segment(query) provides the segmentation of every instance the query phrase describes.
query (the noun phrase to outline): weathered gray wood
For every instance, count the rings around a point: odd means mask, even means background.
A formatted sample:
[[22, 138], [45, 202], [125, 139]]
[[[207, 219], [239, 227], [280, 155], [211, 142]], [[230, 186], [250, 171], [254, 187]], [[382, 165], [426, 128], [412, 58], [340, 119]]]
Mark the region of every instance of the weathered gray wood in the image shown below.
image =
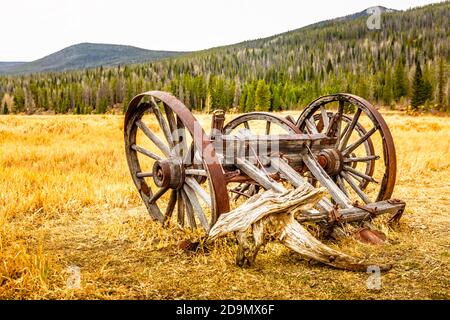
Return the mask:
[[344, 163], [361, 162], [369, 162], [374, 160], [378, 160], [381, 158], [377, 155], [371, 155], [367, 156], [359, 157], [354, 157], [346, 158], [344, 159]]
[[188, 224], [191, 229], [196, 229], [196, 224], [194, 215], [194, 211], [191, 203], [186, 193], [185, 192], [184, 187], [181, 191], [184, 204], [185, 204], [185, 211]]
[[[311, 150], [321, 150], [328, 147], [334, 147], [335, 140], [327, 137], [326, 135], [320, 133], [308, 135], [310, 134], [268, 135], [247, 135], [243, 137], [234, 135], [225, 135], [219, 136], [213, 141], [213, 145], [217, 153], [222, 157], [226, 156], [227, 161], [234, 162], [234, 158], [246, 156], [254, 156], [250, 146], [254, 149], [258, 145], [258, 156], [269, 156], [272, 154], [281, 153], [290, 159], [294, 159], [299, 158], [299, 154], [305, 151], [305, 144], [308, 144]], [[228, 153], [223, 155], [224, 149]]]
[[354, 115], [352, 120], [345, 131], [341, 140], [339, 143], [338, 149], [341, 150], [346, 147], [349, 139], [358, 121], [362, 110], [358, 108]]
[[145, 149], [145, 148], [139, 146], [135, 144], [134, 144], [130, 147], [134, 150], [151, 158], [155, 160], [162, 160], [162, 158], [158, 155]]
[[189, 176], [203, 176], [207, 177], [207, 173], [206, 170], [202, 169], [186, 169], [185, 172], [186, 175]]
[[184, 225], [185, 210], [183, 198], [181, 190], [177, 190], [177, 221], [179, 225], [183, 227]]
[[194, 191], [191, 189], [189, 185], [185, 184], [184, 186], [183, 184], [183, 190], [186, 194], [189, 199], [190, 203], [192, 206], [193, 210], [200, 222], [203, 228], [208, 232], [209, 230], [209, 225], [205, 215], [201, 206]]
[[377, 182], [374, 178], [370, 176], [360, 172], [355, 169], [354, 168], [347, 165], [344, 165], [343, 168], [344, 170], [352, 173], [357, 176], [361, 177], [361, 178], [374, 183], [378, 183]]
[[[364, 209], [356, 207], [346, 209], [342, 209], [338, 210], [339, 217], [339, 222], [344, 223], [359, 221], [364, 221], [372, 218], [382, 214], [395, 214], [404, 209], [405, 205], [404, 203], [390, 203], [389, 200], [373, 203], [365, 204]], [[319, 212], [313, 213], [307, 212], [305, 211], [296, 216], [296, 220], [302, 223], [305, 222], [313, 222], [328, 221], [329, 217], [328, 213]]]
[[158, 199], [168, 191], [169, 187], [162, 187], [164, 188], [160, 188], [150, 199], [149, 202], [150, 204], [154, 204]]
[[204, 202], [211, 208], [212, 208], [211, 199], [210, 195], [206, 192], [194, 178], [190, 177], [186, 177], [185, 181], [195, 193], [197, 193]]
[[[274, 156], [271, 160], [271, 165], [278, 171], [286, 176], [287, 180], [289, 180], [294, 187], [307, 186], [312, 187], [312, 185], [310, 184], [296, 171], [283, 159]], [[332, 204], [324, 198], [318, 202], [318, 206], [324, 210], [329, 211], [334, 209]]]
[[139, 121], [136, 121], [136, 124], [151, 141], [163, 152], [166, 157], [169, 157], [170, 153], [169, 147], [163, 142], [159, 139], [159, 137], [154, 134], [141, 120], [137, 120]]
[[138, 178], [153, 177], [153, 173], [151, 172], [139, 172], [137, 173], [136, 174], [136, 175]]
[[340, 175], [337, 175], [336, 178], [336, 182], [338, 186], [344, 193], [347, 197], [349, 196], [344, 183]]
[[270, 133], [271, 126], [271, 122], [269, 121], [266, 122], [265, 133], [267, 135], [271, 134]]
[[184, 125], [180, 118], [177, 115], [177, 120], [176, 118], [178, 133], [179, 137], [178, 138], [180, 142], [179, 145], [179, 156], [183, 158], [188, 151], [187, 143], [186, 139], [187, 139], [185, 126]]
[[257, 167], [247, 160], [243, 158], [236, 158], [236, 166], [251, 178], [262, 186], [267, 190], [272, 189], [278, 192], [285, 192], [286, 190], [282, 185], [274, 181], [272, 181], [264, 174], [262, 170], [258, 169]]
[[347, 208], [351, 207], [350, 201], [346, 195], [339, 188], [324, 170], [317, 162], [314, 157], [309, 154], [305, 153], [302, 157], [305, 164], [311, 172], [316, 179], [320, 182], [322, 186], [326, 187], [333, 198], [342, 208]]
[[325, 110], [324, 106], [320, 106], [320, 110], [323, 123], [324, 129], [323, 127], [322, 132], [327, 132], [329, 125], [329, 118], [326, 109]]
[[150, 105], [152, 110], [155, 115], [160, 126], [170, 147], [173, 148], [174, 145], [173, 140], [172, 134], [169, 126], [168, 125], [161, 112], [158, 105], [152, 96], [150, 98], [152, 103]]
[[319, 133], [313, 119], [306, 119], [306, 121], [305, 122], [309, 132], [312, 134], [317, 134]]
[[[267, 239], [274, 238], [301, 255], [303, 258], [316, 260], [336, 268], [359, 271], [366, 271], [369, 264], [362, 263], [355, 258], [333, 249], [325, 245], [316, 239], [294, 219], [296, 213], [305, 211], [314, 206], [324, 194], [325, 188], [315, 188], [304, 186], [281, 194], [271, 190], [255, 195], [238, 208], [220, 216], [216, 224], [210, 229], [208, 242], [232, 232], [236, 232], [239, 245], [237, 256], [237, 264], [242, 266], [246, 265], [251, 266], [254, 262], [259, 249]], [[390, 266], [380, 266], [383, 271]]]
[[177, 202], [177, 190], [172, 190], [170, 195], [169, 202], [168, 202], [164, 216], [164, 223], [166, 223], [171, 219], [175, 206]]
[[359, 187], [346, 173], [342, 171], [340, 174], [349, 184], [352, 188], [365, 203], [367, 204], [372, 202], [369, 198]]
[[372, 128], [356, 141], [350, 145], [342, 151], [343, 156], [345, 156], [352, 152], [353, 151], [358, 147], [365, 141], [370, 138], [370, 136], [374, 134], [378, 129], [379, 128], [373, 127]]

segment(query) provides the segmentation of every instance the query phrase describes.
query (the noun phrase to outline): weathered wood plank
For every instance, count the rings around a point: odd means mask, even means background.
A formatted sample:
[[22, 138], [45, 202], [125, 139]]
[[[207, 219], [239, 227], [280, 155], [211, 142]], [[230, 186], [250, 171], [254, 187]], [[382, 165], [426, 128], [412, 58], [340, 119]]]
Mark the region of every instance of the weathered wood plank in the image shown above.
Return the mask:
[[314, 157], [309, 154], [305, 153], [302, 157], [305, 164], [311, 172], [316, 179], [320, 182], [322, 186], [326, 187], [334, 200], [343, 208], [347, 208], [351, 207], [350, 201], [343, 191], [339, 189], [339, 188], [329, 176], [325, 171], [317, 162]]
[[286, 190], [282, 185], [274, 181], [271, 181], [263, 171], [259, 169], [249, 161], [243, 158], [236, 158], [236, 166], [251, 178], [262, 186], [268, 190], [272, 189], [278, 192], [285, 192]]

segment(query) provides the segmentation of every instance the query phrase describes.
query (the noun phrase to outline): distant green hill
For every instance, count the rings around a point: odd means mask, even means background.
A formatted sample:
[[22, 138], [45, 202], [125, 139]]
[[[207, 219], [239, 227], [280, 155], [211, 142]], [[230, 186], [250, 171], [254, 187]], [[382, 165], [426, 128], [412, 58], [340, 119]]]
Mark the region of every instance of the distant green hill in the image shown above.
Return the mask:
[[[136, 93], [151, 89], [169, 90], [190, 108], [197, 110], [238, 107], [241, 112], [249, 112], [261, 107], [255, 105], [256, 87], [266, 85], [270, 92], [270, 106], [264, 107], [268, 112], [302, 107], [320, 95], [339, 92], [349, 92], [362, 96], [372, 102], [388, 106], [409, 104], [411, 100], [420, 104], [423, 109], [449, 110], [450, 88], [448, 77], [450, 62], [450, 2], [446, 1], [404, 11], [393, 11], [383, 7], [379, 30], [372, 30], [367, 27], [368, 14], [365, 10], [349, 16], [321, 22], [305, 27], [266, 38], [195, 52], [160, 60], [117, 67], [87, 69], [78, 71], [42, 73], [25, 76], [0, 77], [0, 98], [5, 94], [15, 97], [15, 103], [8, 102], [9, 111], [32, 113], [39, 109], [48, 109], [60, 113], [102, 113], [112, 106], [125, 106]], [[415, 78], [417, 65], [421, 66], [421, 75]], [[411, 98], [420, 90], [420, 100]]]
[[81, 43], [63, 49], [40, 59], [30, 62], [22, 62], [10, 63], [0, 62], [0, 73], [17, 74], [22, 73], [32, 73], [54, 71], [61, 71], [74, 70], [102, 66], [111, 66], [147, 62], [182, 54], [180, 52], [162, 51], [156, 51], [143, 49], [131, 46], [105, 44], [85, 43]]

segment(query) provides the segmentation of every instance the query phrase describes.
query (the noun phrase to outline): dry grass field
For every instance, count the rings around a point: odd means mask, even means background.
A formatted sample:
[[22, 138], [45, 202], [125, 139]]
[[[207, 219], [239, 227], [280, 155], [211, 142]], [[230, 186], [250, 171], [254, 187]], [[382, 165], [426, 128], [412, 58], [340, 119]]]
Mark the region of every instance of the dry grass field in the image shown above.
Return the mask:
[[[303, 261], [280, 245], [270, 243], [259, 256], [253, 269], [242, 269], [233, 264], [237, 245], [230, 239], [219, 240], [209, 251], [187, 252], [179, 249], [177, 243], [184, 238], [197, 236], [175, 228], [163, 229], [150, 219], [133, 185], [124, 157], [122, 116], [0, 116], [0, 299], [7, 299], [255, 299], [450, 299], [450, 118], [427, 116], [414, 117], [396, 113], [386, 113], [386, 118], [396, 142], [399, 170], [394, 198], [406, 200], [407, 208], [399, 227], [390, 230], [382, 221], [378, 223], [388, 237], [388, 243], [382, 246], [365, 245], [351, 238], [330, 245], [347, 253], [372, 261], [394, 263], [393, 270], [382, 274], [381, 290], [368, 290], [366, 284], [368, 274], [343, 271]], [[67, 286], [73, 266], [79, 267], [81, 275], [80, 287]], [[205, 126], [209, 125], [210, 116], [196, 115]]]

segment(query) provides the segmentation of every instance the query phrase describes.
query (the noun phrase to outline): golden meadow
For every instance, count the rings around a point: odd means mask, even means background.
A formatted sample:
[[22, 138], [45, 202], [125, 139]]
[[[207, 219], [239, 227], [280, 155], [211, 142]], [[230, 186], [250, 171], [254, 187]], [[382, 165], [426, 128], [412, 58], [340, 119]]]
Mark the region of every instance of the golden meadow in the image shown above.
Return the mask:
[[[407, 201], [407, 209], [399, 227], [390, 230], [382, 221], [378, 224], [388, 236], [389, 243], [383, 246], [364, 245], [351, 238], [332, 244], [345, 252], [374, 261], [394, 263], [394, 269], [382, 276], [382, 290], [376, 291], [366, 289], [367, 274], [337, 270], [303, 261], [280, 245], [270, 244], [261, 253], [254, 268], [242, 269], [234, 265], [235, 243], [229, 239], [218, 241], [210, 250], [188, 253], [179, 249], [177, 241], [197, 235], [175, 228], [163, 229], [149, 218], [132, 183], [125, 160], [123, 142], [123, 117], [111, 115], [73, 116], [0, 116], [0, 299], [30, 298], [45, 299], [73, 298], [112, 299], [122, 298], [141, 299], [207, 298], [344, 299], [368, 298], [379, 299], [449, 299], [450, 215], [450, 117], [416, 116], [386, 112], [385, 117], [392, 131], [396, 145], [399, 169], [394, 197]], [[80, 286], [76, 288], [67, 285], [71, 266], [80, 267]], [[210, 115], [195, 115], [205, 127], [209, 127]]]

